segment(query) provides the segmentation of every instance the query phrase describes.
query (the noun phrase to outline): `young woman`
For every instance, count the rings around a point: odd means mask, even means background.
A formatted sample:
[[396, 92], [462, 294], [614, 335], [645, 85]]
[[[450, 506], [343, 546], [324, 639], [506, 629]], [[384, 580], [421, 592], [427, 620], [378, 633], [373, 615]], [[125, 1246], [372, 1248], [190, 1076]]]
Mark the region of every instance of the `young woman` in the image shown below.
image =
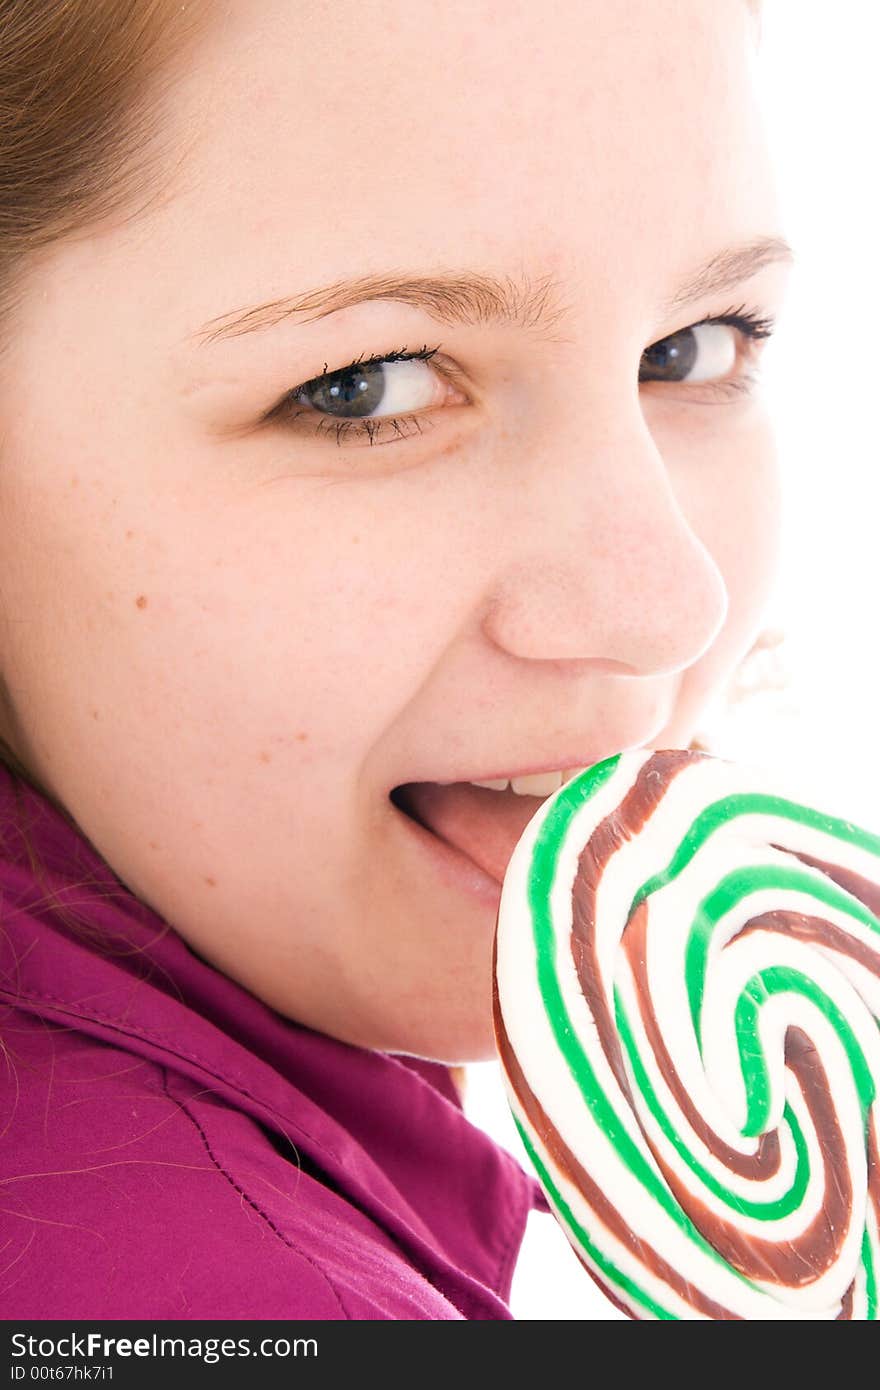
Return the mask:
[[759, 19], [747, 0], [636, 0], [624, 7], [574, 0], [554, 10], [453, 0], [441, 7], [250, 0], [183, 6], [151, 0], [34, 2], [0, 8], [2, 352], [0, 359], [0, 565], [3, 770], [0, 1301], [5, 1317], [501, 1318], [534, 1184], [463, 1115], [449, 1066], [493, 1055], [490, 953], [501, 879], [515, 840], [559, 776], [627, 748], [684, 746], [756, 637], [777, 561], [779, 494], [770, 424], [758, 387], [759, 354], [781, 305], [789, 265], [752, 85]]

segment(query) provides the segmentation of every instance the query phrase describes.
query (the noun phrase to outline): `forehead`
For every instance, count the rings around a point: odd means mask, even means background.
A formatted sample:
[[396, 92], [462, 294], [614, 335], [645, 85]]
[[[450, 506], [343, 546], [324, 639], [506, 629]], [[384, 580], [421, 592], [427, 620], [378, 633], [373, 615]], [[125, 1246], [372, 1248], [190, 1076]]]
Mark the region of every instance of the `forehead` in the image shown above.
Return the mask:
[[155, 265], [156, 288], [180, 314], [181, 337], [219, 312], [352, 274], [453, 262], [553, 273], [614, 300], [626, 283], [636, 296], [645, 282], [669, 281], [726, 245], [766, 232], [772, 186], [751, 91], [754, 25], [742, 0], [629, 0], [625, 7], [592, 0], [562, 0], [551, 11], [530, 1], [445, 0], [442, 6], [413, 5], [409, 0], [344, 0], [290, 5], [289, 0], [226, 0], [164, 100], [162, 131], [174, 167], [164, 199], [125, 233]]

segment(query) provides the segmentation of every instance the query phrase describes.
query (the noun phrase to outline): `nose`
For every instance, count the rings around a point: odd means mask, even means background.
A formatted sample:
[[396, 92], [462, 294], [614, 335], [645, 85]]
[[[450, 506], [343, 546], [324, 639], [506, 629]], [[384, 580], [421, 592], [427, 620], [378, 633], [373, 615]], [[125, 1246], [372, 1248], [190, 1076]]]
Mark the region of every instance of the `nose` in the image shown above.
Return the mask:
[[631, 428], [600, 444], [531, 456], [528, 467], [516, 473], [515, 501], [504, 507], [504, 525], [496, 530], [495, 557], [501, 561], [485, 611], [482, 630], [499, 648], [520, 658], [591, 660], [598, 670], [635, 675], [671, 675], [693, 664], [708, 649], [723, 626], [728, 610], [728, 591], [721, 573], [707, 548], [688, 523], [669, 480], [667, 468], [640, 414]]

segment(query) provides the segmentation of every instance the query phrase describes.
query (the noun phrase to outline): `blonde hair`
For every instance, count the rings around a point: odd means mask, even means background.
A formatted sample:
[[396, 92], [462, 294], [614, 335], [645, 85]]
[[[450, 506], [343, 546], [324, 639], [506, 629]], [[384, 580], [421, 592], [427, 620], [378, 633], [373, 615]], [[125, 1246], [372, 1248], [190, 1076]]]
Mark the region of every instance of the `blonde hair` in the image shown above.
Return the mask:
[[8, 333], [26, 270], [38, 250], [158, 195], [162, 156], [157, 93], [186, 55], [207, 14], [206, 5], [162, 0], [2, 0], [0, 11], [0, 321]]

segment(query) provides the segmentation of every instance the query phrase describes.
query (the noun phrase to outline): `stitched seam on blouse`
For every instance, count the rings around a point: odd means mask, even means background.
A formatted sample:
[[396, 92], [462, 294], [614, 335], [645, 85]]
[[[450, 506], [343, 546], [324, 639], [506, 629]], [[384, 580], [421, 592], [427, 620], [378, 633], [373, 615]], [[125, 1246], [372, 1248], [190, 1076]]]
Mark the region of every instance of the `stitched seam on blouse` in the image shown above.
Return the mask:
[[124, 1036], [131, 1034], [141, 1037], [162, 1047], [173, 1055], [189, 1061], [202, 1068], [217, 1080], [229, 1086], [241, 1095], [272, 1114], [282, 1123], [282, 1127], [289, 1125], [337, 1163], [343, 1162], [334, 1151], [316, 1138], [306, 1129], [295, 1121], [291, 1121], [269, 1102], [257, 1098], [238, 1080], [217, 1071], [215, 1067], [197, 1054], [183, 1049], [169, 1040], [165, 1035], [129, 1022], [123, 1022], [115, 1016], [103, 1013], [97, 1009], [78, 1011], [74, 1009], [62, 998], [48, 994], [13, 994], [0, 988], [0, 998], [6, 999], [15, 1007], [20, 1007], [23, 1002], [44, 1003], [74, 1018], [93, 1021], [112, 1026]]
[[[200, 1067], [215, 1078], [276, 1117], [286, 1135], [288, 1126], [310, 1141], [316, 1148], [341, 1165], [341, 1160], [334, 1150], [313, 1137], [309, 1131], [284, 1115], [268, 1102], [258, 1099], [239, 1081], [221, 1073], [196, 1053], [183, 1049], [169, 1041], [165, 1035], [93, 1008], [82, 1011], [74, 1010], [64, 998], [45, 993], [12, 994], [0, 987], [0, 997], [19, 1007], [23, 1002], [44, 1003], [71, 1017], [94, 1021], [111, 1026], [124, 1036], [128, 1033], [139, 1036]], [[512, 1258], [516, 1230], [514, 1225], [505, 1244], [497, 1267], [496, 1288], [500, 1286], [508, 1264]], [[459, 1108], [416, 1071], [404, 1067], [408, 1075], [457, 1112], [465, 1122], [468, 1118]]]
[[218, 1159], [213, 1150], [204, 1129], [190, 1109], [187, 1102], [172, 1095], [168, 1085], [168, 1068], [161, 1067], [163, 1088], [170, 1101], [184, 1112], [197, 1130], [209, 1158], [215, 1167], [279, 1240], [312, 1268], [327, 1285], [346, 1319], [351, 1320], [351, 1315], [347, 1309], [337, 1288], [327, 1273], [295, 1243], [281, 1231], [272, 1219], [250, 1195]]

